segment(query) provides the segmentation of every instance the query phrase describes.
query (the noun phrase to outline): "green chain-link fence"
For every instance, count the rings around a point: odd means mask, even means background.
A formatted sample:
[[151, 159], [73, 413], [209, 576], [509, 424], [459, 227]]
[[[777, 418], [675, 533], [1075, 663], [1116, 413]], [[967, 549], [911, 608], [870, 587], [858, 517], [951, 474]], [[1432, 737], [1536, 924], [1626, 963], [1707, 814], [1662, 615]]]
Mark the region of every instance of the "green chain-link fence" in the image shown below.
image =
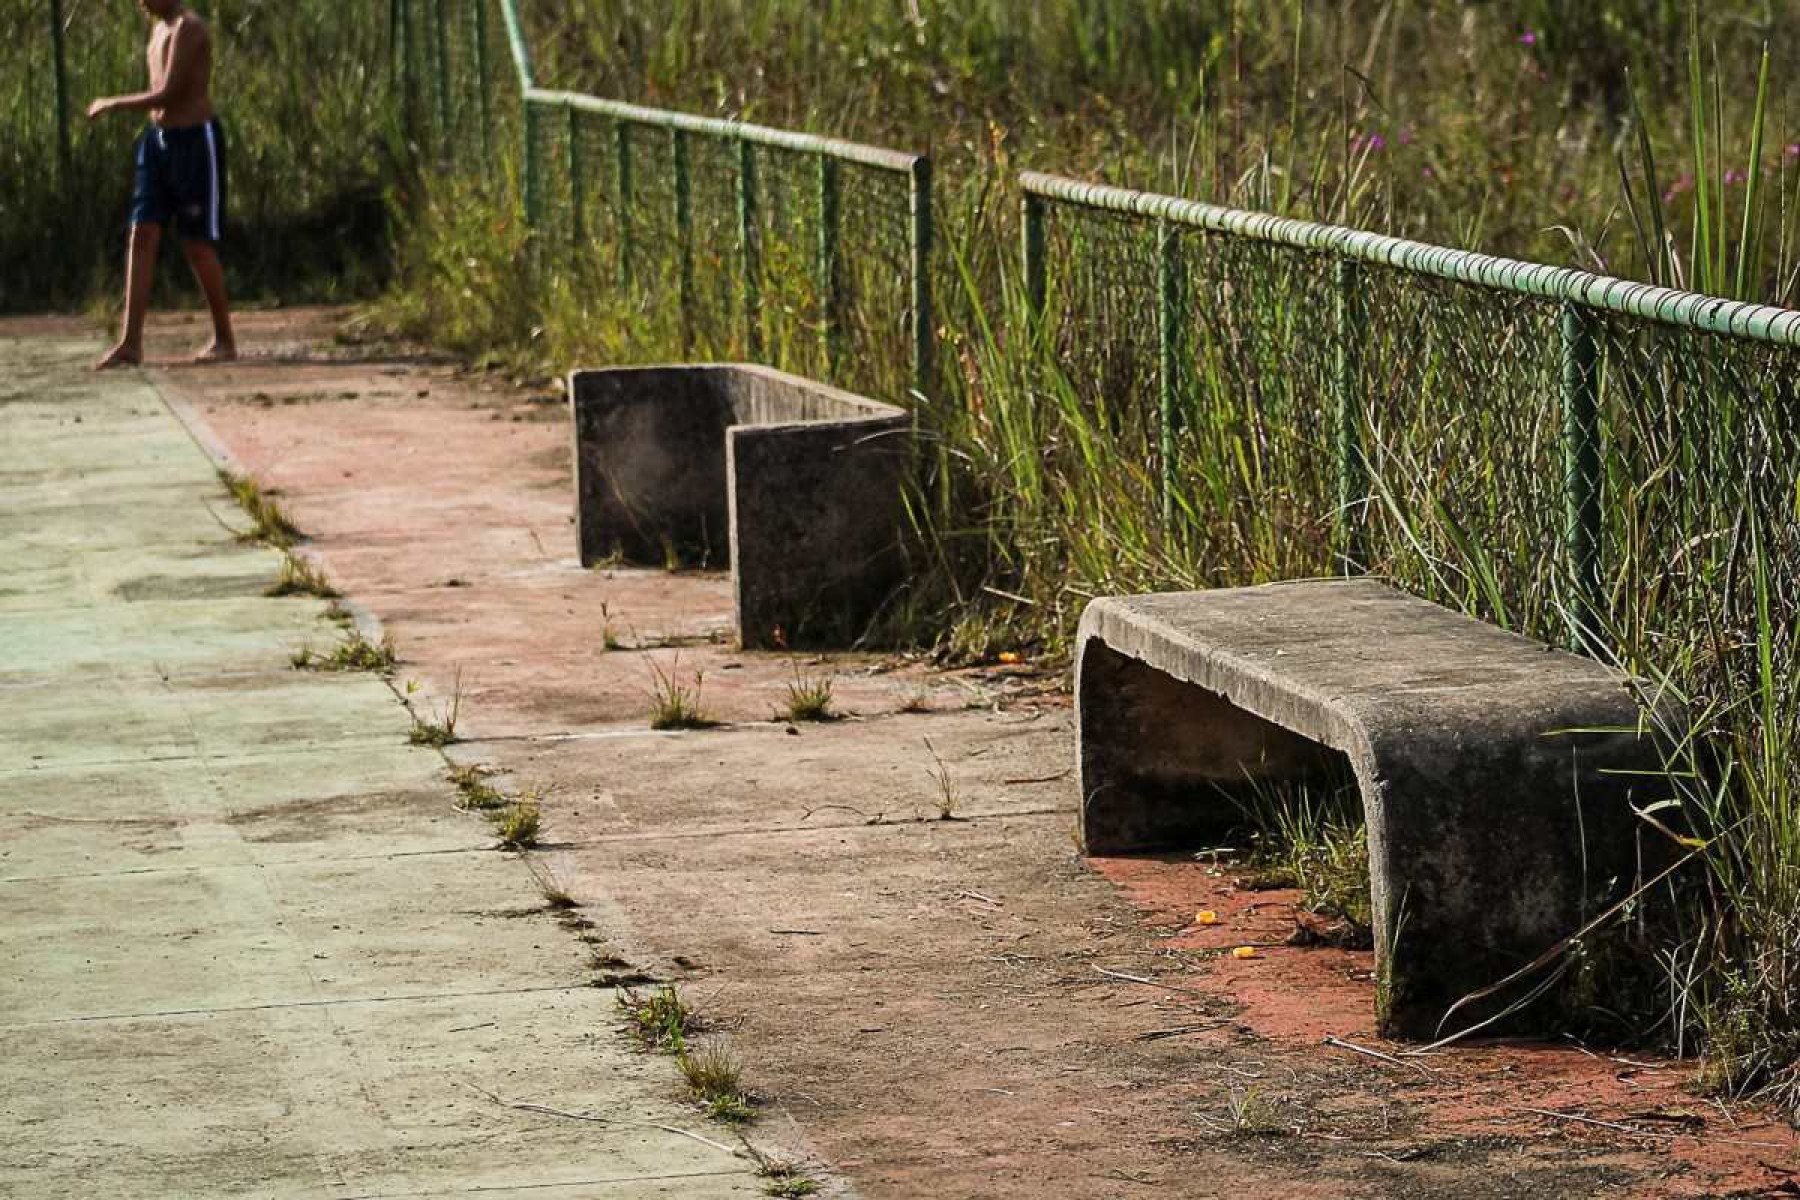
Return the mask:
[[1115, 470], [1135, 483], [1138, 505], [1161, 516], [1163, 536], [1189, 545], [1230, 540], [1230, 561], [1262, 558], [1271, 577], [1335, 570], [1382, 571], [1412, 588], [1536, 634], [1562, 631], [1578, 646], [1614, 640], [1644, 650], [1667, 628], [1742, 622], [1751, 599], [1743, 564], [1752, 537], [1783, 596], [1800, 584], [1796, 471], [1800, 458], [1800, 314], [1325, 226], [1030, 173], [1023, 177], [1024, 277], [1055, 362], [1092, 422], [1109, 431]]
[[747, 124], [653, 109], [538, 86], [513, 0], [389, 0], [399, 102], [415, 144], [448, 165], [516, 161], [525, 219], [534, 230], [538, 278], [545, 287], [574, 289], [611, 307], [614, 320], [636, 329], [643, 344], [680, 345], [691, 358], [760, 360], [878, 395], [927, 393], [933, 358], [929, 259], [933, 237], [930, 164], [925, 157]]

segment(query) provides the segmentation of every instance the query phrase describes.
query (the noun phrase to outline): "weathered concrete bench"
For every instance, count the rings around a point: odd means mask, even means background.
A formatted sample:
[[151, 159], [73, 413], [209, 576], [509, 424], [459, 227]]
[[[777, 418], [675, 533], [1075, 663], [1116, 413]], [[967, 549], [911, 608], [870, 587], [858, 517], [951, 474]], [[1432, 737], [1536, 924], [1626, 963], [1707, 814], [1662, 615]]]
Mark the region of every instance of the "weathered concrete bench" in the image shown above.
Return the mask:
[[628, 561], [662, 564], [671, 559], [733, 568], [739, 638], [745, 647], [844, 644], [855, 640], [889, 597], [902, 569], [902, 481], [911, 453], [912, 419], [902, 410], [785, 373], [754, 365], [693, 365], [576, 371], [569, 382], [574, 424], [579, 546], [584, 566], [618, 556]]
[[[1377, 1011], [1384, 1032], [1429, 1040], [1454, 1002], [1524, 967], [1623, 893], [1637, 867], [1635, 801], [1666, 794], [1652, 775], [1661, 763], [1650, 736], [1639, 736], [1640, 708], [1622, 675], [1592, 661], [1560, 652], [1370, 581], [1357, 579], [1103, 599], [1090, 603], [1080, 624], [1077, 675], [1082, 838], [1090, 855], [1212, 845], [1241, 820], [1232, 798], [1242, 788], [1355, 775], [1367, 820], [1377, 969]], [[1520, 997], [1518, 990], [1457, 1011], [1456, 1029]], [[1507, 1022], [1515, 1030], [1549, 1018], [1542, 1007]]]

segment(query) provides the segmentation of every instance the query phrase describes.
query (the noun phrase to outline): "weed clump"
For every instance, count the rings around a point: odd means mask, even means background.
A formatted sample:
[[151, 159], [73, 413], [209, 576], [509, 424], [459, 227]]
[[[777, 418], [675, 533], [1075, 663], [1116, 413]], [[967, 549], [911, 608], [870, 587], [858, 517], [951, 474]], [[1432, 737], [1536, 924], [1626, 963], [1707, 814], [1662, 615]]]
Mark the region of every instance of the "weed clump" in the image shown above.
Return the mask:
[[503, 794], [486, 782], [489, 772], [481, 766], [471, 764], [450, 769], [449, 778], [459, 793], [458, 808], [462, 810], [489, 813], [505, 808], [509, 802]]
[[338, 598], [340, 593], [321, 569], [290, 553], [285, 555], [278, 577], [265, 591], [265, 596], [276, 598], [296, 596], [309, 596], [329, 600]]
[[290, 661], [296, 669], [335, 672], [363, 671], [385, 676], [391, 674], [397, 665], [397, 655], [390, 636], [384, 634], [380, 642], [371, 642], [358, 631], [352, 631], [349, 637], [327, 654], [319, 654], [308, 647], [302, 647], [291, 656]]
[[675, 666], [666, 672], [652, 659], [648, 659], [652, 677], [652, 706], [650, 725], [653, 730], [688, 730], [714, 728], [718, 723], [707, 714], [701, 704], [702, 675], [697, 672], [691, 687], [677, 682], [674, 674]]
[[787, 701], [782, 715], [792, 722], [827, 722], [839, 719], [839, 714], [833, 710], [833, 684], [829, 675], [803, 675], [797, 664], [793, 668], [793, 680], [787, 686]]
[[239, 534], [240, 540], [262, 544], [278, 549], [288, 550], [304, 536], [268, 492], [252, 477], [221, 470], [218, 476], [233, 499], [251, 520], [251, 528]]
[[[408, 740], [411, 745], [439, 748], [455, 743], [458, 739], [456, 731], [462, 696], [462, 678], [460, 668], [456, 674], [450, 704], [428, 716], [414, 713]], [[406, 683], [405, 692], [409, 698], [420, 689], [418, 682], [414, 680]]]
[[626, 988], [619, 993], [617, 1003], [629, 1029], [645, 1049], [672, 1054], [685, 1053], [688, 1035], [698, 1027], [695, 1013], [680, 996], [674, 984], [664, 984], [645, 996]]
[[751, 1120], [755, 1114], [753, 1099], [742, 1083], [740, 1066], [728, 1050], [719, 1042], [710, 1042], [697, 1048], [688, 1048], [677, 1055], [677, 1065], [695, 1098], [713, 1118], [732, 1124], [740, 1124]]
[[503, 849], [526, 850], [537, 846], [541, 827], [541, 806], [534, 800], [527, 798], [510, 803], [493, 814], [495, 830]]

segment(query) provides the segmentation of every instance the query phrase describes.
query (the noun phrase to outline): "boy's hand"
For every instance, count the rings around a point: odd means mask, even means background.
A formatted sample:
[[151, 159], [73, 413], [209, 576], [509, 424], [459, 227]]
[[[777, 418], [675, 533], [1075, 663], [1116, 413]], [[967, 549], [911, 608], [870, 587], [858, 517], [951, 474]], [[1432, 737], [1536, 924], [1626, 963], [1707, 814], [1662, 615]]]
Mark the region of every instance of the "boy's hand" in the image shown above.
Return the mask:
[[93, 101], [86, 110], [87, 117], [91, 120], [97, 119], [115, 110], [116, 103], [114, 98], [100, 98]]

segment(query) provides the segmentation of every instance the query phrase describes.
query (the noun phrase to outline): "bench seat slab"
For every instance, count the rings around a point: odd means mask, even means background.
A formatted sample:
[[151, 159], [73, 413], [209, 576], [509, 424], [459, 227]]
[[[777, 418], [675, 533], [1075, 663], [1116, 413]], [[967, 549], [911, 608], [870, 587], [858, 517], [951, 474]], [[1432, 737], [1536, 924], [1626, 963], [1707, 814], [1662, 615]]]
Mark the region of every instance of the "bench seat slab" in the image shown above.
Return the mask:
[[[1241, 823], [1235, 790], [1354, 774], [1367, 821], [1380, 1023], [1388, 1033], [1430, 1040], [1453, 1004], [1525, 966], [1626, 892], [1639, 871], [1638, 806], [1667, 794], [1649, 719], [1625, 676], [1601, 664], [1550, 648], [1368, 580], [1340, 580], [1100, 599], [1088, 605], [1078, 634], [1077, 691], [1082, 838], [1088, 854], [1109, 855], [1203, 844]], [[1455, 1028], [1500, 1011], [1517, 992], [1460, 1009]], [[1527, 1028], [1535, 1015], [1527, 1009], [1507, 1027]]]

